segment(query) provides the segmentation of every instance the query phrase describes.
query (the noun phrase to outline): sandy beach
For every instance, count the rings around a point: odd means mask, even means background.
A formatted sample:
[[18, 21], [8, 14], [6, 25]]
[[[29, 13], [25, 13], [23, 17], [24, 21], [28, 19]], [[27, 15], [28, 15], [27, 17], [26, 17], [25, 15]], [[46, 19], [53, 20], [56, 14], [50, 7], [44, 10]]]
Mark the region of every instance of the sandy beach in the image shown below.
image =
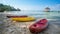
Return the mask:
[[[0, 34], [25, 34], [20, 32], [21, 30], [20, 31], [19, 27], [16, 27], [13, 23], [12, 25], [11, 21], [8, 20], [7, 22], [5, 17], [4, 19], [5, 14], [4, 16], [3, 14], [1, 15], [0, 13]], [[58, 19], [55, 20], [48, 20], [49, 25], [47, 29], [44, 31], [40, 33], [37, 34], [60, 34], [60, 20]], [[30, 32], [28, 33], [24, 33], [27, 34], [32, 34]], [[4, 20], [5, 20], [5, 21], [4, 22]], [[25, 29], [25, 31], [26, 31], [26, 30]], [[23, 32], [23, 31], [22, 30], [22, 32]]]

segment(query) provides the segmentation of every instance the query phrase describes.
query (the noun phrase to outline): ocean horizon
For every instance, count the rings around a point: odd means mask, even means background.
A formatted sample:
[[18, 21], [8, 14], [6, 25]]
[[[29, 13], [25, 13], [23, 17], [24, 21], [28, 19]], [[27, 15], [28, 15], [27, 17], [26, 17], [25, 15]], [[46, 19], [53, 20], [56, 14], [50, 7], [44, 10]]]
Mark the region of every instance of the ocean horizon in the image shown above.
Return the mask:
[[52, 11], [48, 12], [42, 11], [37, 10], [39, 11], [34, 11], [28, 10], [30, 11], [26, 10], [27, 11], [15, 11], [3, 12], [6, 14], [19, 15], [17, 16], [24, 15], [32, 16], [36, 18], [42, 18], [53, 19], [60, 19], [60, 12], [58, 11]]

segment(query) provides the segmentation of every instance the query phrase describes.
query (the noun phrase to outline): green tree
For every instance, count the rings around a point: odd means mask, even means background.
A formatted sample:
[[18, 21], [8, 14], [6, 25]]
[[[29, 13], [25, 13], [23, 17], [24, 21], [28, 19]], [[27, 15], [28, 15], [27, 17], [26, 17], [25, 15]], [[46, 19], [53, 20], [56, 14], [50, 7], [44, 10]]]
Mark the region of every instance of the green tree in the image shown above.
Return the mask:
[[4, 5], [2, 4], [0, 4], [0, 12], [2, 12], [6, 9], [4, 9]]
[[0, 4], [0, 12], [9, 11], [20, 11], [20, 9], [19, 8], [15, 9], [16, 8], [9, 6], [11, 5], [6, 5]]

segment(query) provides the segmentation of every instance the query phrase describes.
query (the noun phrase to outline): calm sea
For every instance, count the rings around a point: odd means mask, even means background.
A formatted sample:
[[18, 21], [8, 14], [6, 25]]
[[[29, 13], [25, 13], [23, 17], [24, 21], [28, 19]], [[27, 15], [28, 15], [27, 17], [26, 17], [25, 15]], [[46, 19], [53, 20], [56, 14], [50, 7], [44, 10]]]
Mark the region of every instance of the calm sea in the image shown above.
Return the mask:
[[10, 14], [19, 15], [23, 15], [34, 16], [36, 18], [42, 18], [53, 19], [60, 19], [60, 12], [56, 11], [45, 12], [43, 11], [11, 11], [7, 13]]

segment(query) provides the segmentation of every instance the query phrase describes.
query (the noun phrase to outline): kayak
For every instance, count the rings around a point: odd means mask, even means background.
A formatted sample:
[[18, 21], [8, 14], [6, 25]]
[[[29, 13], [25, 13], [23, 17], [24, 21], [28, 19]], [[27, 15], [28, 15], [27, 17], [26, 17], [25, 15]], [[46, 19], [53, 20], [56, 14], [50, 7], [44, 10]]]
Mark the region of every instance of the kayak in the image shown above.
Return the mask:
[[13, 20], [11, 21], [23, 22], [34, 21], [36, 19], [33, 17], [18, 17], [20, 18], [16, 17], [14, 18], [10, 18]]
[[29, 29], [31, 33], [38, 33], [43, 31], [47, 28], [48, 24], [46, 19], [41, 19], [43, 20], [40, 20], [33, 24], [29, 26]]
[[19, 17], [17, 18], [24, 17], [29, 17], [26, 15], [22, 15], [24, 16], [6, 16], [9, 18], [14, 18]]

